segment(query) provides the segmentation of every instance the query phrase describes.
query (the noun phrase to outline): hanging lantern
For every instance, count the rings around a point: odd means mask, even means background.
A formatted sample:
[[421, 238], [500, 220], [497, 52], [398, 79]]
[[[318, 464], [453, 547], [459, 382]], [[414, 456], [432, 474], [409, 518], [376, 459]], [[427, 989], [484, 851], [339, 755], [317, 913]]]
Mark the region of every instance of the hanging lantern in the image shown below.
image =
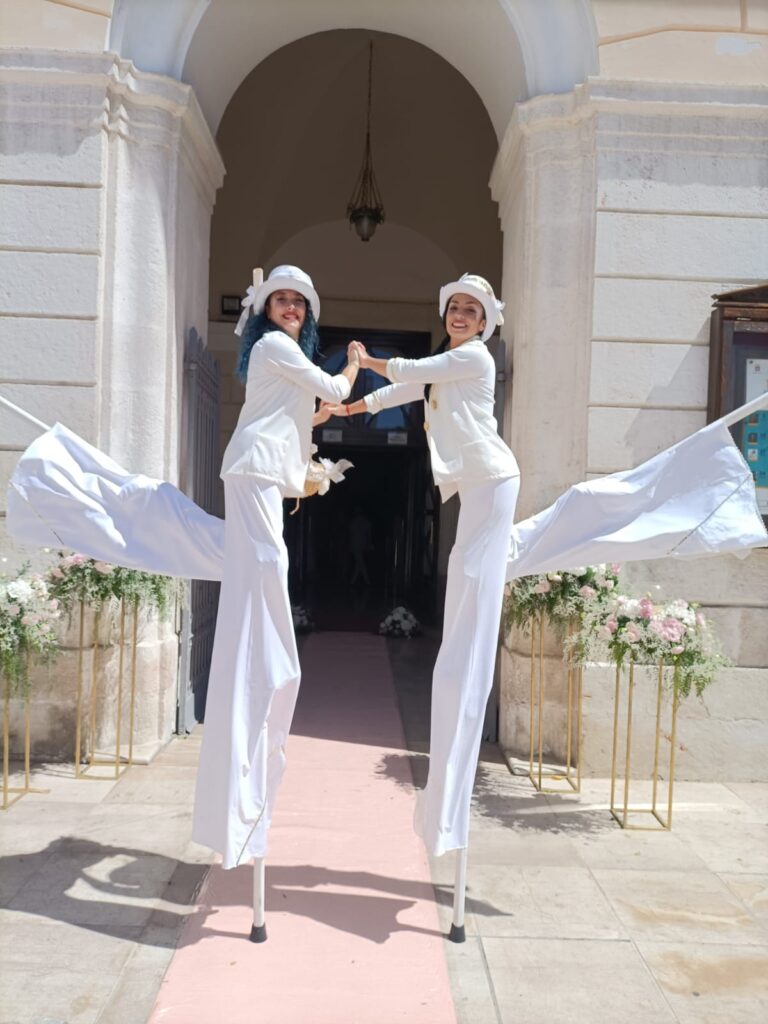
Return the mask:
[[384, 208], [373, 169], [370, 138], [372, 86], [372, 56], [373, 44], [371, 40], [369, 47], [367, 118], [363, 163], [347, 208], [347, 216], [362, 241], [367, 242], [373, 235], [378, 224], [384, 221]]

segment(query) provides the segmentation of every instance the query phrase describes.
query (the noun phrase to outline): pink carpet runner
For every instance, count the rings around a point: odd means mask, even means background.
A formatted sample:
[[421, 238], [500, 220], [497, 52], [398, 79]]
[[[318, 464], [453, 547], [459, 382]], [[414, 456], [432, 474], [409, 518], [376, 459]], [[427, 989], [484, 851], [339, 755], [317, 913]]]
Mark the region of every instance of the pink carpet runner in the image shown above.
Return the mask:
[[214, 866], [202, 892], [198, 911], [188, 920], [150, 1019], [153, 1024], [363, 1024], [455, 1024], [455, 1015], [425, 850], [411, 829], [414, 801], [404, 739], [384, 641], [374, 636], [357, 633], [327, 633], [310, 636], [302, 649], [302, 691], [288, 750], [288, 768], [279, 794], [266, 873], [267, 943], [250, 944], [252, 871], [246, 866], [226, 872]]

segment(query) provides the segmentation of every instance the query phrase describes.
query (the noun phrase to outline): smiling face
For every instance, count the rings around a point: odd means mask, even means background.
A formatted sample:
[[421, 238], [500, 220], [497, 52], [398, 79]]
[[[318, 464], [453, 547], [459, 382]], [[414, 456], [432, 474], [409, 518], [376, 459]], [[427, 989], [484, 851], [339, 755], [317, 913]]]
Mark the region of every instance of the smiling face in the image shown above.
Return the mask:
[[486, 323], [485, 314], [482, 304], [473, 296], [463, 293], [455, 293], [450, 298], [447, 305], [444, 319], [446, 331], [450, 338], [452, 347], [462, 343], [482, 333]]
[[288, 289], [281, 289], [270, 294], [265, 305], [265, 311], [270, 320], [281, 330], [297, 341], [306, 317], [307, 301], [299, 292]]

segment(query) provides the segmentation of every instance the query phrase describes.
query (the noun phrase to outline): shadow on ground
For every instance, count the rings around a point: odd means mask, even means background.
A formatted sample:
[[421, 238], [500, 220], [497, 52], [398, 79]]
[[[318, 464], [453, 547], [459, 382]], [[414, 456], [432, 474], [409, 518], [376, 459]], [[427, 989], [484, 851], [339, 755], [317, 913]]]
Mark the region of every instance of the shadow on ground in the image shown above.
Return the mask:
[[[193, 914], [198, 920], [187, 933], [186, 944], [229, 933], [215, 927], [215, 916], [223, 906], [248, 906], [251, 892], [251, 870], [248, 864], [232, 870], [238, 884], [216, 888], [214, 906], [196, 905], [210, 866], [180, 861], [138, 849], [108, 845], [72, 837], [63, 837], [38, 852], [0, 857], [0, 873], [13, 872], [26, 876], [26, 882], [8, 904], [7, 909], [160, 948], [177, 948], [185, 920]], [[433, 935], [439, 933], [411, 925], [397, 918], [417, 901], [433, 901], [446, 906], [452, 903], [452, 888], [368, 872], [342, 871], [310, 865], [267, 865], [266, 911], [296, 914], [381, 944], [395, 932], [410, 931]], [[469, 898], [467, 910], [484, 916], [500, 913], [491, 903]], [[104, 868], [107, 861], [119, 861], [118, 866]], [[168, 879], [164, 887], [157, 882], [162, 876]], [[163, 907], [147, 905], [162, 900]]]

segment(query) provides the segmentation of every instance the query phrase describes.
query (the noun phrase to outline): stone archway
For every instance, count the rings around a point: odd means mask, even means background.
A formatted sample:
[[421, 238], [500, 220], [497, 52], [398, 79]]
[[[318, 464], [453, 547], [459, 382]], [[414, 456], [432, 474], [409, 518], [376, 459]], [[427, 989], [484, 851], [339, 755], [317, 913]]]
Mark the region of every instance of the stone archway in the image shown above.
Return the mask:
[[[498, 289], [501, 277], [502, 238], [497, 209], [487, 185], [498, 148], [496, 134], [483, 103], [464, 77], [432, 49], [388, 33], [347, 29], [306, 36], [269, 55], [248, 74], [226, 108], [216, 138], [227, 172], [212, 218], [208, 340], [224, 367], [222, 448], [239, 413], [241, 389], [231, 375], [238, 340], [232, 336], [232, 323], [222, 312], [222, 296], [242, 294], [254, 265], [299, 264], [312, 275], [322, 300], [321, 326], [336, 336], [351, 329], [364, 339], [386, 331], [440, 340], [436, 301], [440, 285], [469, 269], [484, 274]], [[373, 240], [363, 245], [346, 220], [346, 206], [362, 159], [369, 41], [374, 49], [373, 130], [374, 165], [387, 213]], [[387, 436], [371, 436], [364, 452], [342, 452], [355, 461], [357, 478], [367, 473], [375, 489], [386, 485], [367, 464], [380, 456], [373, 451]], [[443, 576], [455, 528], [455, 510], [451, 507], [442, 519], [437, 577]], [[417, 471], [405, 456], [411, 454], [424, 462], [423, 432], [408, 440], [415, 452], [403, 452], [403, 474]], [[427, 501], [424, 481], [410, 484], [408, 501]], [[413, 537], [428, 531], [418, 529], [421, 512], [411, 510]], [[354, 481], [343, 489], [351, 495], [358, 487]], [[273, 82], [284, 84], [276, 95]], [[385, 499], [369, 496], [374, 505]]]
[[386, 5], [373, 0], [328, 0], [321, 5], [309, 0], [261, 0], [257, 5], [243, 0], [171, 0], [160, 7], [151, 0], [117, 0], [110, 30], [110, 48], [133, 61], [142, 70], [169, 75], [192, 85], [214, 134], [232, 96], [248, 73], [271, 53], [307, 35], [343, 28], [392, 33], [422, 44], [447, 60], [467, 79], [483, 101], [500, 140], [503, 136], [516, 103], [540, 94], [569, 92], [589, 75], [597, 72], [597, 32], [589, 0], [551, 0], [545, 5], [538, 0], [481, 0], [453, 5], [448, 13], [442, 0], [390, 0]]

